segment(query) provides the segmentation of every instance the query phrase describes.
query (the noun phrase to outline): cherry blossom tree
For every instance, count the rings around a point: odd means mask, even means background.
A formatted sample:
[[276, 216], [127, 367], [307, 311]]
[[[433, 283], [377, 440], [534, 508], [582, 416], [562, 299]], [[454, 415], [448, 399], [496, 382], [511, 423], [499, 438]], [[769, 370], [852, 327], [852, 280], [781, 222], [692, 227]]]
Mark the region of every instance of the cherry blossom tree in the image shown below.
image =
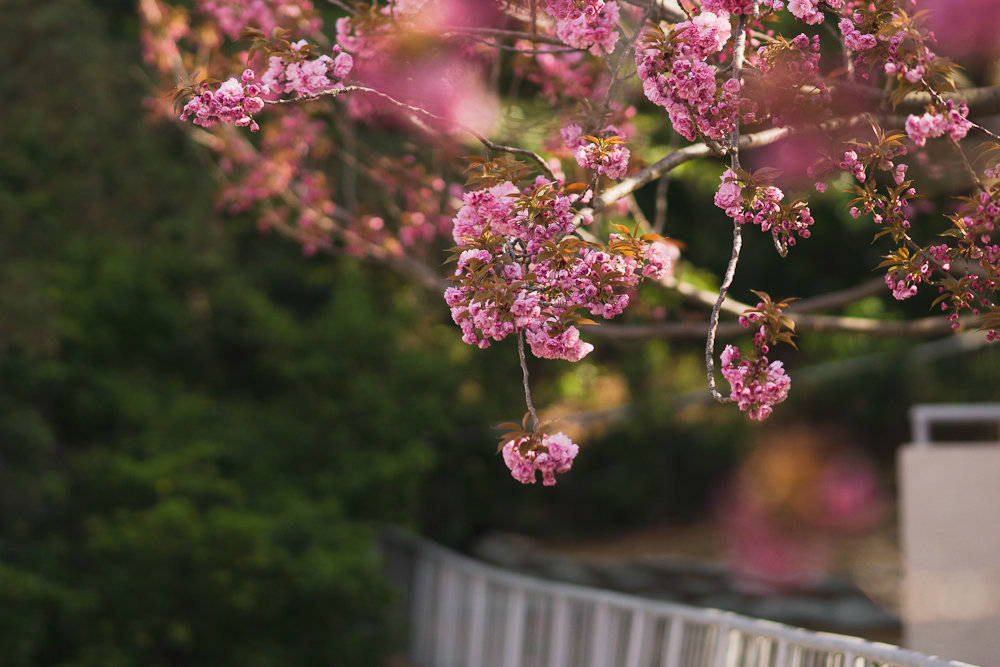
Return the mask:
[[[808, 201], [834, 188], [852, 192], [849, 215], [871, 221], [873, 237], [885, 248], [882, 283], [898, 301], [930, 289], [942, 315], [892, 327], [897, 334], [979, 328], [990, 342], [1000, 337], [997, 279], [1000, 274], [1000, 139], [989, 123], [1000, 111], [1000, 86], [987, 86], [988, 67], [960, 68], [938, 50], [964, 60], [1000, 56], [1000, 38], [977, 28], [1000, 22], [1000, 7], [987, 0], [574, 0], [195, 0], [190, 3], [140, 0], [146, 62], [165, 81], [176, 82], [172, 100], [151, 100], [155, 112], [184, 123], [191, 137], [213, 152], [220, 176], [219, 205], [255, 214], [260, 228], [293, 237], [306, 251], [362, 256], [404, 273], [443, 295], [463, 342], [483, 348], [509, 337], [516, 339], [528, 412], [520, 423], [505, 423], [499, 451], [517, 481], [550, 485], [571, 467], [578, 446], [540, 422], [532, 400], [526, 355], [577, 362], [595, 349], [588, 337], [689, 335], [690, 324], [663, 322], [641, 327], [608, 323], [632, 304], [643, 281], [703, 304], [707, 385], [715, 400], [734, 403], [753, 420], [764, 420], [787, 395], [792, 381], [770, 351], [806, 330], [884, 332], [884, 322], [823, 314], [871, 292], [871, 285], [797, 301], [756, 291], [757, 303], [741, 304], [729, 295], [746, 234], [769, 234], [777, 261], [794, 261], [795, 245], [808, 242], [817, 224]], [[717, 290], [699, 289], [676, 274], [686, 246], [682, 225], [674, 238], [665, 235], [667, 183], [675, 169], [696, 159], [720, 164], [714, 203], [731, 221], [731, 231], [717, 240], [732, 249]], [[743, 156], [779, 143], [792, 146], [811, 187], [787, 194], [778, 186], [782, 164], [743, 166]], [[957, 172], [963, 174], [965, 197], [956, 205], [932, 212], [918, 199]], [[672, 150], [660, 156], [636, 122], [639, 113], [676, 133]], [[752, 346], [716, 348], [716, 339], [737, 329], [752, 335]], [[647, 187], [655, 191], [653, 207], [639, 205], [636, 194]], [[440, 274], [442, 240], [451, 250], [446, 276]], [[717, 388], [716, 363], [730, 390]], [[977, 34], [976, 50], [960, 36]]]

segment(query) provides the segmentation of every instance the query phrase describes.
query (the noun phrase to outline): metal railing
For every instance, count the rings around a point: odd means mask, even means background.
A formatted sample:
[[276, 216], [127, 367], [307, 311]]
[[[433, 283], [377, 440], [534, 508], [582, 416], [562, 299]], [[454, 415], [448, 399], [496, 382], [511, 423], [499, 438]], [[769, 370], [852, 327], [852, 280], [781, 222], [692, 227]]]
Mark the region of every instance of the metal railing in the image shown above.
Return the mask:
[[704, 609], [534, 578], [492, 567], [420, 539], [394, 534], [387, 537], [384, 547], [390, 579], [406, 593], [411, 630], [411, 659], [422, 667], [970, 667], [965, 663], [946, 660], [883, 644], [845, 636], [814, 632], [716, 610]]

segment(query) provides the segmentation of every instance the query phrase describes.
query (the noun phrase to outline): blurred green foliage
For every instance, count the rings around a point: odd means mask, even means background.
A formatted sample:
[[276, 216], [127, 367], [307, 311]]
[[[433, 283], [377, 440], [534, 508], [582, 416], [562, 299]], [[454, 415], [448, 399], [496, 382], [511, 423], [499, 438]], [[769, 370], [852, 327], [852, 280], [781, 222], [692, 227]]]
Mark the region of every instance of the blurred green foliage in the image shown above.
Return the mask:
[[123, 9], [71, 0], [3, 2], [0, 53], [9, 66], [0, 86], [7, 102], [0, 127], [0, 211], [0, 552], [0, 663], [6, 666], [231, 665], [370, 665], [400, 646], [401, 632], [385, 620], [391, 594], [382, 579], [371, 537], [383, 521], [415, 526], [438, 449], [452, 447], [463, 425], [486, 423], [481, 404], [458, 396], [461, 384], [478, 381], [458, 338], [440, 336], [440, 305], [430, 312], [400, 277], [347, 260], [305, 259], [293, 245], [260, 236], [245, 219], [225, 225], [215, 216], [204, 163], [172, 126], [146, 124], [141, 103], [143, 88], [136, 35], [111, 36], [108, 25], [121, 27]]

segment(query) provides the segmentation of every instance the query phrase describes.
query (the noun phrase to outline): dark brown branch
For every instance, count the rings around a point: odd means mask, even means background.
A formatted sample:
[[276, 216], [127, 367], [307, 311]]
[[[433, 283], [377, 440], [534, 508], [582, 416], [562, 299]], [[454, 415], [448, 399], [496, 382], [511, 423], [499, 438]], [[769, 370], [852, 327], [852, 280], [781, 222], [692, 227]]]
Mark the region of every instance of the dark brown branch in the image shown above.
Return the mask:
[[[951, 323], [946, 318], [937, 316], [905, 321], [885, 320], [851, 317], [800, 314], [789, 311], [784, 312], [795, 321], [796, 332], [851, 333], [881, 338], [917, 338], [939, 336], [952, 332]], [[666, 339], [673, 340], [702, 340], [708, 327], [705, 322], [683, 322], [640, 325], [615, 324], [585, 325], [583, 332], [589, 335], [614, 340]], [[735, 321], [718, 325], [717, 334], [718, 338], [731, 338], [750, 334], [752, 330], [741, 326]]]

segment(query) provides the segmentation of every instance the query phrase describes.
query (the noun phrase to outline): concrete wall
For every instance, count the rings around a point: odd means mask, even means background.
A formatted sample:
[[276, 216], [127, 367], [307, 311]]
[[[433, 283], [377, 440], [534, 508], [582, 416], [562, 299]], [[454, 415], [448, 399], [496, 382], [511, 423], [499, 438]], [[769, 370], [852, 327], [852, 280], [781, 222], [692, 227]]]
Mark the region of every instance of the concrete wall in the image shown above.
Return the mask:
[[900, 449], [899, 461], [903, 570], [903, 608], [905, 645], [915, 650], [988, 667], [1000, 667], [1000, 444], [936, 443], [932, 445], [909, 445]]

